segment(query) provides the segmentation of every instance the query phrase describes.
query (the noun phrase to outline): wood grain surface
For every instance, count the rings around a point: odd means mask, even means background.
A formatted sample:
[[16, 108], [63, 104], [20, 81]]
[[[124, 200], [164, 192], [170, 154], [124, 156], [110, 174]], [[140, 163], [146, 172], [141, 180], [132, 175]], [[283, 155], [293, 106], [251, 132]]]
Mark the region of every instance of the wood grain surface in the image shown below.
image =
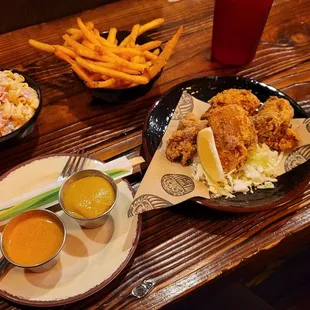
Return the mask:
[[0, 29], [0, 33], [4, 33], [10, 31], [26, 27], [32, 25], [52, 20], [76, 13], [108, 3], [112, 2], [117, 0], [90, 0], [86, 1], [64, 0], [45, 1], [37, 0], [10, 0], [0, 11], [0, 18], [1, 22]]
[[[148, 110], [159, 96], [173, 86], [188, 79], [209, 75], [240, 75], [260, 80], [280, 89], [296, 100], [310, 113], [310, 0], [275, 0], [255, 59], [249, 66], [242, 68], [225, 67], [210, 60], [210, 52], [212, 31], [213, 1], [199, 0], [183, 0], [173, 3], [162, 0], [145, 1], [130, 0], [116, 2], [80, 14], [84, 20], [93, 20], [98, 29], [105, 30], [112, 26], [122, 29], [130, 29], [134, 23], [143, 23], [162, 16], [166, 19], [165, 25], [149, 34], [155, 39], [167, 41], [182, 23], [185, 29], [176, 51], [161, 77], [150, 93], [135, 102], [120, 105], [104, 104], [94, 101], [72, 74], [68, 66], [51, 55], [35, 50], [27, 45], [27, 39], [34, 38], [49, 43], [61, 43], [61, 33], [75, 24], [76, 15], [0, 35], [0, 67], [23, 70], [38, 82], [43, 92], [44, 106], [38, 120], [36, 130], [21, 145], [0, 152], [0, 174], [13, 166], [38, 155], [72, 151], [75, 147], [85, 147], [94, 157], [104, 160], [124, 154], [131, 156], [138, 154], [142, 140], [141, 133], [143, 122]], [[308, 226], [310, 222], [310, 186], [306, 191], [292, 202], [280, 208], [260, 213], [241, 215], [216, 212], [197, 206], [190, 202], [165, 210], [144, 213], [141, 238], [136, 253], [127, 267], [107, 288], [79, 303], [64, 307], [75, 309], [157, 309], [219, 276], [261, 251], [275, 246], [284, 238]], [[152, 292], [140, 300], [129, 296], [132, 289], [146, 279], [153, 279], [156, 283]], [[1, 299], [0, 309], [13, 309], [17, 306]]]

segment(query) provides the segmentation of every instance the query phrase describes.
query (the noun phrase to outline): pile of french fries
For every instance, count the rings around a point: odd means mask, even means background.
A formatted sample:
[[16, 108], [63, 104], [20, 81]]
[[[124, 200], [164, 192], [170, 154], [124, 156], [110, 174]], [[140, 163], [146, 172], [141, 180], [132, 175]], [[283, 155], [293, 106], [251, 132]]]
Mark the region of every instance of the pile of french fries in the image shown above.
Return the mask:
[[137, 24], [133, 26], [130, 34], [121, 42], [117, 42], [117, 28], [110, 28], [107, 38], [103, 38], [95, 27], [93, 22], [84, 23], [81, 18], [77, 18], [77, 22], [78, 28], [73, 28], [67, 29], [66, 33], [62, 37], [64, 41], [63, 45], [51, 45], [30, 39], [29, 44], [38, 49], [55, 54], [59, 58], [69, 63], [72, 69], [86, 84], [90, 88], [128, 88], [147, 83], [159, 73], [166, 64], [172, 54], [181, 35], [183, 30], [182, 25], [178, 30], [171, 40], [167, 42], [162, 52], [159, 48], [163, 41], [151, 41], [141, 45], [136, 43], [137, 37], [145, 32], [158, 27], [164, 23], [164, 19], [160, 18], [142, 25]]

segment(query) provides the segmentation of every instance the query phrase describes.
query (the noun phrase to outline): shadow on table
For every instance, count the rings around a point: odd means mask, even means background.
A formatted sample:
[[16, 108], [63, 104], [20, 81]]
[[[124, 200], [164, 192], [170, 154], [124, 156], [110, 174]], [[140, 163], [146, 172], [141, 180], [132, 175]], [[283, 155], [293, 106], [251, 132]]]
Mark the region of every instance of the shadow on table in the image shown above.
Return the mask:
[[[254, 236], [259, 233], [264, 234], [264, 231], [270, 233], [274, 230], [272, 227], [275, 223], [277, 228], [281, 222], [281, 227], [292, 217], [288, 215], [298, 212], [294, 209], [288, 209], [288, 205], [284, 205], [280, 207], [260, 212], [242, 213], [233, 213], [214, 210], [190, 201], [188, 201], [171, 208], [171, 212], [177, 216], [180, 216], [188, 219], [188, 223], [191, 227], [217, 235], [230, 235], [236, 228], [240, 233], [244, 233], [250, 237]], [[214, 226], [215, 222], [223, 224], [216, 228]]]
[[[37, 127], [37, 123], [32, 133], [28, 136], [18, 141], [14, 141], [13, 143], [6, 143], [0, 146], [0, 161], [5, 164], [2, 166], [5, 167], [5, 171], [0, 171], [0, 175], [6, 171], [7, 171], [16, 165], [20, 163], [28, 160], [33, 158], [33, 154], [36, 150], [38, 144], [39, 138], [38, 125]], [[21, 156], [22, 153], [22, 158]]]
[[274, 248], [268, 251], [263, 251], [235, 270], [185, 295], [181, 298], [163, 308], [164, 310], [203, 309], [213, 310], [222, 309], [238, 309], [242, 310], [255, 309], [263, 310], [276, 309], [287, 309], [304, 310], [309, 309], [309, 303], [310, 299], [309, 294], [310, 283], [309, 278], [310, 271], [308, 267], [310, 256], [310, 248], [309, 239], [310, 227], [305, 229], [286, 239]]

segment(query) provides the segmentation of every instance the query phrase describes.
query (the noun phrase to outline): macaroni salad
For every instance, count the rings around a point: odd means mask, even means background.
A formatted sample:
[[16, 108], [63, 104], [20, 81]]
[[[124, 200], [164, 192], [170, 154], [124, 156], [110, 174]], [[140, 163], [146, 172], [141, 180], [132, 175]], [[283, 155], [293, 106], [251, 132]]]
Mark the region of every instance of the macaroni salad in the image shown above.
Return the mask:
[[37, 92], [26, 83], [24, 77], [18, 73], [14, 73], [8, 70], [0, 71], [0, 137], [8, 134], [19, 128], [27, 122], [33, 115], [35, 111], [39, 105], [39, 100]]

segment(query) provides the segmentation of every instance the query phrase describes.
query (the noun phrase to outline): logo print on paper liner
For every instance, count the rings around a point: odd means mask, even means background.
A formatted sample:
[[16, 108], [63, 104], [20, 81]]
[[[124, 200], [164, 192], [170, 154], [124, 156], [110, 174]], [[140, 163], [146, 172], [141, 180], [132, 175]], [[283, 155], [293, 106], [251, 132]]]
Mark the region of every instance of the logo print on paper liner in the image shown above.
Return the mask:
[[169, 195], [174, 196], [182, 196], [187, 194], [191, 192], [195, 189], [195, 185], [193, 180], [188, 176], [183, 174], [167, 174], [163, 176], [162, 175], [161, 183], [162, 187]]
[[193, 111], [194, 106], [194, 102], [193, 97], [189, 94], [185, 92], [183, 92], [179, 102], [172, 117], [172, 120], [179, 120], [183, 119], [186, 115], [188, 113]]
[[137, 214], [143, 213], [143, 212], [155, 209], [163, 208], [167, 207], [172, 206], [172, 203], [155, 195], [151, 194], [146, 194], [138, 197], [132, 202], [128, 212], [128, 216], [130, 217]]
[[308, 131], [309, 133], [310, 131], [310, 118], [306, 118], [308, 119], [305, 119], [303, 123], [306, 124], [306, 128]]
[[304, 163], [308, 160], [310, 159], [310, 144], [308, 144], [298, 148], [288, 155], [288, 156], [285, 161], [285, 171], [288, 172], [293, 169], [299, 165]]

